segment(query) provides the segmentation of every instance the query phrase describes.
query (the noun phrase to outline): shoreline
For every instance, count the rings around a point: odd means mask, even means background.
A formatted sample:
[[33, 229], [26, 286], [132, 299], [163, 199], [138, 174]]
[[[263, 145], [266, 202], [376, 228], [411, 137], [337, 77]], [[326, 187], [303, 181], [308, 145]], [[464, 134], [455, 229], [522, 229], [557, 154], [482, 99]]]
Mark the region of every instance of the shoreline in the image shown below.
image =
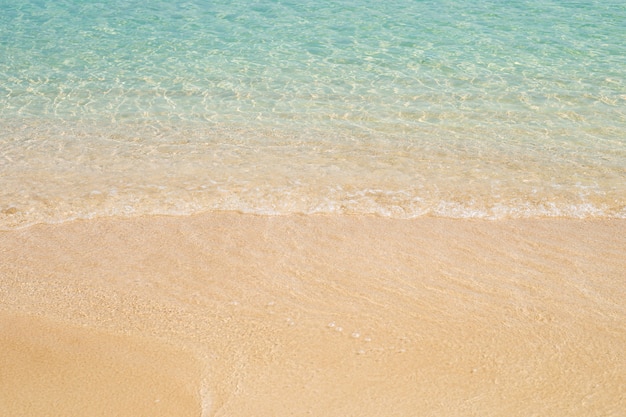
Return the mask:
[[[0, 328], [5, 330], [1, 349], [6, 351], [8, 338], [25, 347], [7, 317], [19, 316], [53, 322], [60, 335], [76, 334], [80, 340], [143, 340], [139, 343], [118, 341], [111, 345], [144, 346], [154, 342], [155, 358], [172, 348], [194, 358], [182, 379], [205, 396], [202, 415], [296, 414], [390, 416], [420, 413], [438, 415], [568, 415], [610, 414], [626, 408], [626, 400], [620, 390], [626, 383], [626, 359], [621, 351], [626, 342], [626, 258], [626, 219], [554, 219], [469, 220], [427, 217], [405, 220], [370, 216], [314, 215], [265, 216], [218, 212], [182, 217], [154, 216], [126, 219], [102, 218], [0, 232]], [[58, 392], [54, 402], [71, 402], [72, 397]], [[136, 383], [137, 395], [153, 388]], [[172, 376], [172, 368], [163, 367], [162, 374]], [[43, 361], [41, 372], [55, 364]], [[183, 415], [199, 415], [199, 403], [195, 410]], [[7, 397], [6, 387], [0, 391], [0, 400]], [[33, 385], [23, 379], [24, 392]], [[97, 361], [84, 366], [96, 369]]]

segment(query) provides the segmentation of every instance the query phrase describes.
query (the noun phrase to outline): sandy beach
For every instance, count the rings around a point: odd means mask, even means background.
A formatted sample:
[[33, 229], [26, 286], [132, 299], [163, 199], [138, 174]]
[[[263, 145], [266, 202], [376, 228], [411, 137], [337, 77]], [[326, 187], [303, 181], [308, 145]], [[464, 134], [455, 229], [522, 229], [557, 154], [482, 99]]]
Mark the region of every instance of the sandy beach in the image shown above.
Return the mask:
[[626, 79], [626, 2], [520, 1], [254, 1], [69, 1], [0, 0], [0, 417], [533, 417], [626, 417]]
[[431, 218], [404, 220], [364, 216], [258, 216], [224, 212], [181, 217], [106, 218], [0, 231], [0, 415], [23, 416], [270, 416], [304, 415], [333, 416], [620, 416], [626, 408], [626, 221], [617, 219], [582, 220], [549, 218], [492, 221]]

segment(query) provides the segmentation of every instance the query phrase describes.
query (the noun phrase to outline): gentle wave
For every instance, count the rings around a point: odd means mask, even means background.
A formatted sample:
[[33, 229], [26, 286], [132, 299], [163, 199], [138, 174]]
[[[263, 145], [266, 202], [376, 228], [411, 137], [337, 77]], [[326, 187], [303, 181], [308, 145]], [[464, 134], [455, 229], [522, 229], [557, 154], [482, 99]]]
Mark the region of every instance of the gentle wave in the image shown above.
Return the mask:
[[68, 0], [43, 6], [35, 1], [9, 1], [0, 5], [0, 228], [13, 228], [36, 223], [105, 216], [131, 216], [149, 214], [188, 214], [219, 209], [263, 214], [318, 213], [372, 214], [402, 218], [426, 216], [491, 219], [546, 216], [623, 218], [626, 214], [626, 45], [622, 29], [626, 24], [626, 7], [620, 2], [549, 4], [541, 1], [474, 4], [464, 0], [443, 3], [402, 0], [381, 4], [366, 0], [352, 5], [326, 1], [289, 3], [266, 0], [254, 5], [239, 1], [189, 2], [181, 4], [114, 1], [107, 5]]

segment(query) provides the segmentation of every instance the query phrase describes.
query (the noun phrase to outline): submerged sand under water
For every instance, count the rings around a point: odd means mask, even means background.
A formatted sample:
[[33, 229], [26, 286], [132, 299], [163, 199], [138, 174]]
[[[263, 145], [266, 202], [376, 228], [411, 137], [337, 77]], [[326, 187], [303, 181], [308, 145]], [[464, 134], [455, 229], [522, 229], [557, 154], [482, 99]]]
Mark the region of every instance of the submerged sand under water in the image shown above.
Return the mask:
[[108, 218], [0, 232], [0, 415], [23, 416], [115, 415], [186, 416], [316, 415], [333, 416], [533, 416], [618, 416], [626, 411], [626, 220], [527, 219], [491, 221], [421, 218], [409, 220], [354, 216], [258, 216], [229, 213], [212, 213], [187, 217]]

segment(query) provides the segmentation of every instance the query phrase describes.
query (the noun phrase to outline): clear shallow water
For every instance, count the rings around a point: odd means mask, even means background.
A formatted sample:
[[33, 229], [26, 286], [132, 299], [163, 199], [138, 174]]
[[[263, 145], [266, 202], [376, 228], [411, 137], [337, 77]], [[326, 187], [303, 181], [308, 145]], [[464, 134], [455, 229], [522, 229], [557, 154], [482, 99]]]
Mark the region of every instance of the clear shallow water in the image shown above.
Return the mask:
[[372, 213], [395, 217], [430, 215], [453, 217], [626, 217], [626, 31], [626, 5], [622, 2], [514, 1], [510, 2], [426, 1], [281, 2], [277, 1], [104, 2], [80, 1], [37, 2], [8, 0], [0, 3], [0, 227], [5, 228], [105, 215], [184, 214], [209, 210], [234, 210], [258, 213]]

